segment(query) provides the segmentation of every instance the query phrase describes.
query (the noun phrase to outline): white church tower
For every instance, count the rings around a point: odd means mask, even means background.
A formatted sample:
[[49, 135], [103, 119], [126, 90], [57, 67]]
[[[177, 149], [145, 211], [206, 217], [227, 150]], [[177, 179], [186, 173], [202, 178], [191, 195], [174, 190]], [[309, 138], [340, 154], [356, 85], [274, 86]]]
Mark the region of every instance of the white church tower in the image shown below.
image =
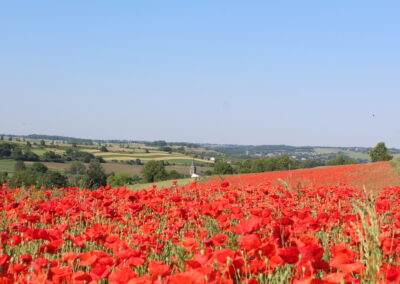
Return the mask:
[[190, 175], [192, 178], [196, 178], [200, 176], [197, 173], [197, 169], [194, 161], [194, 157], [192, 160], [192, 163], [190, 167]]

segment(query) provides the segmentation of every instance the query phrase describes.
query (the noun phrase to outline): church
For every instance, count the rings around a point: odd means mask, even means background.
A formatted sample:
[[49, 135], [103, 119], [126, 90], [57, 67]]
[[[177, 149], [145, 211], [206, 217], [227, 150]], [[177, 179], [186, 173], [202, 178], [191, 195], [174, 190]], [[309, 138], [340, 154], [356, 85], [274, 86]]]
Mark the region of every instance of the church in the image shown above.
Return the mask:
[[191, 164], [189, 172], [190, 172], [190, 176], [193, 178], [196, 178], [200, 176], [197, 173], [197, 169], [195, 164], [194, 157], [192, 160], [192, 164]]

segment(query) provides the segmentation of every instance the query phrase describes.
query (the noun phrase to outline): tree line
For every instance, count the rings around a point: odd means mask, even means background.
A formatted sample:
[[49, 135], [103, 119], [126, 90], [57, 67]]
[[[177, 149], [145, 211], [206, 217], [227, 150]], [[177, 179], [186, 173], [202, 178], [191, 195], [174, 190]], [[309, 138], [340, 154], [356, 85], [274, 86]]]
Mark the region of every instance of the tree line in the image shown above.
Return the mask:
[[[63, 154], [59, 154], [53, 151], [45, 151], [41, 157], [32, 151], [32, 146], [29, 141], [25, 144], [27, 145], [22, 145], [14, 143], [10, 143], [6, 142], [0, 143], [0, 159], [12, 159], [18, 161], [32, 161], [55, 162], [62, 163], [72, 161], [80, 161], [86, 163], [93, 161], [104, 163], [104, 158], [95, 156], [91, 153], [81, 151], [75, 146], [66, 149]], [[45, 145], [43, 139], [41, 146], [44, 147]]]

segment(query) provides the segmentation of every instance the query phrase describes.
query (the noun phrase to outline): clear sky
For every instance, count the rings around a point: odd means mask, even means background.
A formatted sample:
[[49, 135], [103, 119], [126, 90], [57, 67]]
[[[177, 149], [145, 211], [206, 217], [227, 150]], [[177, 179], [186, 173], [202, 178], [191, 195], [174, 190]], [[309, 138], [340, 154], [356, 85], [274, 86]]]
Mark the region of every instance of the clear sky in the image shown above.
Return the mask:
[[202, 1], [72, 1], [17, 1], [0, 1], [0, 133], [62, 135], [86, 138], [156, 140], [242, 144], [270, 144], [348, 146], [372, 146], [383, 140], [388, 146], [400, 148], [399, 110], [400, 106], [400, 1], [320, 1], [222, 1], [208, 0]]

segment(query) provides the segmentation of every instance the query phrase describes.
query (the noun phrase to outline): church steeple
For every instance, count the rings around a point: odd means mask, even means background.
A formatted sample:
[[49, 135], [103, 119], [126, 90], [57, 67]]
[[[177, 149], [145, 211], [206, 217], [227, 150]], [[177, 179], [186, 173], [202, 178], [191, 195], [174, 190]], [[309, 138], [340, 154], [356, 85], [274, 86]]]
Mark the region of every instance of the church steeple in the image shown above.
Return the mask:
[[196, 176], [197, 172], [197, 171], [194, 159], [193, 157], [192, 162], [192, 163], [190, 167], [190, 174], [191, 176], [195, 174]]

